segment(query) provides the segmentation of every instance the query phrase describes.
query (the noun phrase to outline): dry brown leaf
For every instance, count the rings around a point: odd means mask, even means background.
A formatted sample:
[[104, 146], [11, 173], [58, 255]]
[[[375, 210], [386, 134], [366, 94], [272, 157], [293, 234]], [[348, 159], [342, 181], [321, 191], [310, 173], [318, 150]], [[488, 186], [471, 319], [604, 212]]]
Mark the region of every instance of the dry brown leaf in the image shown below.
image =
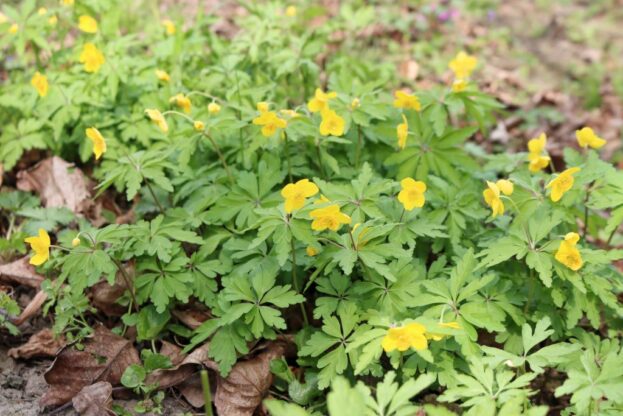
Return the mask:
[[38, 314], [43, 304], [47, 299], [47, 294], [42, 290], [37, 293], [29, 303], [22, 311], [20, 315], [16, 319], [12, 320], [15, 325], [20, 325], [25, 322], [32, 317]]
[[189, 377], [184, 381], [176, 387], [179, 391], [184, 397], [190, 405], [196, 408], [202, 408], [205, 403], [205, 398], [199, 372], [196, 372]]
[[34, 266], [29, 264], [29, 257], [25, 256], [15, 261], [0, 266], [0, 281], [10, 282], [28, 286], [35, 288], [38, 288], [40, 284], [44, 279], [44, 277], [36, 273]]
[[126, 312], [126, 308], [116, 302], [123, 294], [127, 288], [118, 280], [112, 286], [106, 281], [101, 281], [96, 284], [90, 289], [92, 305], [107, 315], [107, 316], [116, 317], [122, 316]]
[[107, 416], [116, 414], [112, 410], [112, 385], [108, 382], [101, 381], [85, 387], [72, 399], [72, 403], [75, 410], [82, 416]]
[[169, 369], [157, 370], [150, 374], [146, 381], [147, 384], [156, 383], [162, 389], [178, 385], [195, 373], [198, 365], [208, 365], [216, 368], [215, 363], [207, 358], [208, 348], [209, 344], [205, 344], [195, 350], [180, 361], [181, 356], [179, 348], [172, 344], [166, 343], [161, 350], [161, 354], [169, 356], [174, 366]]
[[31, 169], [18, 172], [17, 177], [17, 189], [24, 191], [34, 191], [38, 193], [45, 207], [57, 207], [64, 206], [76, 213], [82, 213], [88, 210], [93, 203], [90, 199], [90, 194], [87, 180], [80, 169], [74, 167], [69, 163], [58, 157], [55, 156], [44, 160]]
[[273, 359], [283, 356], [287, 345], [283, 342], [275, 342], [268, 345], [267, 349], [252, 359], [238, 362], [226, 378], [218, 377], [216, 393], [214, 397], [214, 403], [219, 415], [236, 416], [252, 416], [255, 410], [260, 404], [272, 384], [273, 378], [270, 369], [270, 363]]
[[54, 357], [60, 349], [66, 345], [65, 341], [63, 337], [55, 337], [53, 332], [50, 328], [45, 328], [31, 336], [27, 342], [19, 347], [10, 349], [7, 354], [14, 359], [23, 358], [27, 359], [34, 357]]
[[45, 373], [44, 377], [49, 387], [39, 403], [43, 406], [62, 405], [70, 400], [84, 387], [100, 381], [106, 381], [114, 385], [118, 384], [125, 369], [132, 364], [140, 364], [140, 360], [137, 352], [130, 341], [113, 333], [102, 325], [97, 325], [93, 337], [86, 341], [84, 351], [79, 351], [72, 347], [66, 347], [57, 357], [49, 370]]
[[212, 316], [207, 312], [209, 311], [193, 309], [189, 308], [190, 309], [176, 309], [171, 312], [177, 318], [185, 325], [191, 329], [195, 329]]
[[399, 74], [404, 78], [410, 80], [415, 80], [419, 73], [419, 65], [416, 61], [411, 59], [408, 59], [400, 63], [398, 70]]

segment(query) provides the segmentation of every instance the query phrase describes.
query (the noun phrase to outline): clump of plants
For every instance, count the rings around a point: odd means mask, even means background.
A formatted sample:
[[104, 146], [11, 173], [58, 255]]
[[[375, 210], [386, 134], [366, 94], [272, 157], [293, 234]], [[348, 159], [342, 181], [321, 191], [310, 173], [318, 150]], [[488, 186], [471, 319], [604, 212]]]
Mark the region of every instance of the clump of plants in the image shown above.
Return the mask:
[[[153, 371], [172, 368], [171, 360], [155, 353], [166, 343], [177, 344], [186, 354], [201, 350], [208, 367], [225, 380], [236, 368], [277, 342], [289, 344], [269, 361], [274, 382], [256, 398], [273, 415], [406, 415], [410, 414], [545, 415], [551, 403], [562, 403], [562, 414], [613, 415], [623, 412], [622, 287], [621, 273], [614, 265], [623, 255], [614, 245], [623, 214], [623, 174], [599, 155], [605, 141], [588, 126], [577, 132], [578, 147], [565, 149], [563, 160], [554, 162], [548, 153], [546, 133], [529, 141], [526, 153], [487, 152], [469, 139], [478, 133], [485, 138], [502, 105], [477, 87], [477, 56], [463, 52], [448, 60], [453, 82], [424, 90], [395, 85], [393, 71], [384, 64], [359, 60], [356, 51], [337, 49], [320, 62], [334, 31], [357, 24], [341, 15], [316, 28], [308, 24], [322, 10], [275, 3], [247, 4], [238, 34], [229, 38], [210, 31], [213, 19], [200, 15], [189, 28], [170, 20], [126, 28], [121, 2], [71, 1], [43, 10], [28, 0], [18, 8], [2, 6], [2, 57], [12, 56], [9, 79], [0, 89], [0, 161], [9, 174], [25, 154], [56, 155], [76, 164], [96, 182], [95, 196], [112, 195], [134, 218], [120, 225], [112, 211], [105, 211], [96, 223], [68, 210], [41, 208], [37, 199], [6, 189], [1, 218], [12, 225], [0, 243], [5, 261], [16, 257], [28, 246], [31, 262], [42, 276], [55, 331], [79, 348], [89, 341], [98, 316], [86, 295], [103, 282], [123, 288], [115, 304], [125, 309], [119, 318], [105, 322], [115, 333], [132, 340], [146, 362], [129, 366], [120, 382], [138, 393], [163, 400], [147, 377]], [[178, 312], [191, 308], [203, 318], [198, 325], [187, 325]], [[15, 315], [15, 307], [4, 294], [0, 301]], [[553, 375], [553, 388], [537, 391]]]

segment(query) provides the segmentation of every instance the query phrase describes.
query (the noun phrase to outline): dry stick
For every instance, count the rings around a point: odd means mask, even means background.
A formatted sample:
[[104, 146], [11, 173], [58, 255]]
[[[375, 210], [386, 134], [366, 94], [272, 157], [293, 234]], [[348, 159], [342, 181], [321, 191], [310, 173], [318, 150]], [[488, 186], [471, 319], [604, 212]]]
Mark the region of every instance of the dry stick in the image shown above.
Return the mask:
[[217, 154], [222, 164], [231, 183], [234, 184], [234, 179], [232, 175], [228, 165], [220, 149], [214, 140], [208, 133], [204, 131], [203, 134], [209, 140]]
[[210, 387], [208, 375], [207, 371], [205, 369], [200, 371], [200, 375], [203, 393], [204, 395], [204, 400], [205, 416], [213, 416], [212, 407], [212, 400]]

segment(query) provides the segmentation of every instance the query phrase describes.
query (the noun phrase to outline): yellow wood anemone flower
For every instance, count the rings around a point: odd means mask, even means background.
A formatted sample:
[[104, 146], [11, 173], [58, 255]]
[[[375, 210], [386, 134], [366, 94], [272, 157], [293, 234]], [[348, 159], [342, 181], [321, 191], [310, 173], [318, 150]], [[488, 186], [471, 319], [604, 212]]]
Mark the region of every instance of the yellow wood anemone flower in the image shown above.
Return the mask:
[[589, 127], [585, 127], [575, 132], [578, 143], [581, 147], [585, 148], [590, 147], [594, 149], [598, 149], [602, 147], [606, 144], [606, 140], [596, 135], [593, 130]]
[[403, 123], [397, 125], [396, 132], [397, 130], [398, 146], [401, 150], [405, 148], [408, 135], [408, 123], [406, 118], [404, 114], [402, 114]]
[[215, 102], [210, 102], [212, 103], [209, 103], [207, 108], [209, 113], [212, 114], [218, 114], [221, 110], [221, 106]]
[[455, 78], [464, 80], [470, 77], [471, 74], [476, 67], [478, 62], [477, 58], [468, 54], [462, 51], [457, 54], [455, 58], [449, 62], [449, 68], [454, 72]]
[[318, 254], [318, 250], [311, 246], [307, 246], [306, 249], [306, 254], [311, 257], [313, 257], [317, 255]]
[[159, 110], [155, 109], [146, 109], [145, 112], [152, 121], [160, 128], [162, 132], [167, 133], [168, 131], [168, 125], [163, 115]]
[[[457, 323], [459, 322], [441, 322], [437, 324], [439, 327], [459, 330], [462, 327]], [[439, 341], [449, 335], [445, 334], [444, 334], [432, 332], [426, 332], [426, 337], [435, 341]]]
[[412, 178], [408, 177], [401, 180], [401, 190], [398, 195], [398, 201], [401, 202], [405, 210], [410, 211], [417, 207], [418, 208], [422, 207], [425, 202], [425, 198], [424, 194], [427, 188], [426, 184], [421, 181], [416, 181]]
[[158, 69], [156, 69], [155, 72], [156, 76], [158, 79], [158, 80], [166, 83], [170, 82], [170, 76], [166, 71]]
[[406, 351], [411, 348], [419, 351], [427, 349], [428, 343], [425, 333], [426, 333], [426, 328], [422, 325], [418, 323], [411, 323], [401, 327], [390, 328], [382, 341], [382, 346], [385, 352], [391, 352], [395, 350], [402, 352]]
[[92, 141], [93, 147], [93, 152], [97, 161], [102, 156], [106, 152], [107, 148], [106, 142], [104, 138], [97, 128], [92, 127], [86, 129], [86, 134], [88, 138]]
[[257, 111], [261, 113], [268, 112], [269, 110], [269, 103], [264, 101], [260, 102], [259, 101], [256, 105]]
[[322, 119], [319, 127], [319, 131], [322, 136], [340, 136], [344, 134], [345, 122], [343, 118], [339, 116], [336, 112], [328, 108], [322, 109], [321, 115]]
[[27, 237], [24, 241], [30, 245], [35, 254], [32, 258], [31, 256], [29, 263], [33, 265], [38, 266], [42, 264], [49, 259], [49, 251], [51, 243], [50, 238], [48, 234], [45, 230], [40, 228], [38, 231], [38, 236]]
[[281, 191], [281, 195], [285, 200], [285, 209], [286, 213], [290, 213], [295, 210], [303, 207], [305, 203], [306, 198], [313, 196], [319, 192], [319, 188], [312, 182], [307, 179], [302, 179], [294, 183], [287, 184]]
[[549, 165], [551, 159], [546, 153], [544, 154], [547, 141], [546, 133], [542, 133], [536, 138], [534, 138], [528, 141], [528, 152], [529, 170], [534, 173], [539, 171], [545, 168]]
[[421, 111], [421, 104], [419, 100], [416, 95], [411, 95], [403, 91], [396, 91], [394, 95], [395, 97], [393, 104], [395, 108], [411, 109], [417, 111]]
[[289, 5], [285, 10], [285, 15], [288, 17], [295, 17], [297, 14], [297, 9], [295, 6]]
[[329, 101], [332, 99], [337, 97], [337, 92], [332, 92], [324, 93], [320, 88], [316, 88], [314, 97], [308, 103], [308, 108], [312, 113], [319, 112], [325, 109], [329, 108]]
[[275, 112], [271, 111], [262, 112], [259, 116], [254, 119], [252, 124], [262, 126], [261, 132], [264, 137], [269, 137], [273, 136], [278, 129], [282, 129], [287, 127], [287, 121], [277, 116]]
[[195, 130], [201, 132], [205, 130], [205, 123], [199, 120], [195, 120], [193, 123], [193, 126]]
[[170, 20], [169, 19], [165, 19], [161, 22], [165, 29], [167, 35], [174, 35], [176, 32], [176, 27], [174, 23]]
[[190, 99], [185, 95], [181, 93], [179, 93], [174, 96], [170, 98], [169, 102], [174, 104], [181, 108], [187, 114], [191, 112], [191, 110], [192, 104]]
[[19, 30], [19, 25], [16, 23], [14, 23], [9, 27], [8, 32], [10, 34], [16, 34]]
[[104, 56], [100, 50], [92, 43], [89, 42], [84, 45], [81, 53], [79, 57], [79, 61], [84, 64], [84, 69], [86, 72], [93, 73], [97, 72], [100, 68], [105, 62]]
[[83, 15], [79, 17], [79, 19], [78, 28], [83, 32], [92, 34], [97, 33], [98, 29], [98, 24], [96, 20], [92, 17], [87, 15]]
[[31, 84], [36, 90], [40, 97], [44, 97], [47, 95], [49, 87], [48, 81], [46, 76], [37, 71], [34, 75], [31, 80]]
[[459, 78], [456, 78], [453, 82], [452, 87], [452, 91], [457, 93], [466, 90], [467, 86], [469, 85], [467, 80]]
[[310, 212], [310, 215], [313, 220], [311, 226], [312, 230], [318, 231], [322, 231], [326, 229], [336, 231], [340, 228], [342, 224], [351, 224], [351, 217], [341, 212], [339, 205], [335, 204], [323, 208], [316, 209]]
[[580, 237], [576, 232], [571, 232], [565, 235], [564, 241], [561, 241], [560, 245], [555, 255], [555, 259], [570, 269], [576, 271], [582, 267], [583, 261], [580, 253], [576, 246]]
[[556, 202], [560, 200], [564, 194], [572, 188], [574, 183], [574, 179], [573, 175], [581, 170], [579, 167], [573, 167], [567, 169], [561, 173], [547, 184], [546, 188], [551, 188], [551, 192], [550, 197], [553, 202]]
[[501, 199], [501, 194], [509, 196], [513, 193], [514, 187], [512, 182], [508, 180], [502, 179], [494, 183], [489, 181], [487, 183], [488, 188], [483, 191], [483, 196], [487, 205], [491, 206], [492, 212], [492, 217], [496, 217], [498, 215], [503, 215], [505, 209], [503, 201]]

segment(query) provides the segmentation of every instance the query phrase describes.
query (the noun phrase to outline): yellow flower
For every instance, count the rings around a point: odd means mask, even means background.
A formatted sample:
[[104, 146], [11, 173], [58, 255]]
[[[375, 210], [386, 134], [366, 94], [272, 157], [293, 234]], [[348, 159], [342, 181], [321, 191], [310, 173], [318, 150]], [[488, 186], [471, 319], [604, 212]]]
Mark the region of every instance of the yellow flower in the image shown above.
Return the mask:
[[26, 243], [30, 244], [32, 249], [36, 254], [30, 259], [29, 263], [33, 265], [38, 266], [42, 264], [49, 259], [49, 250], [51, 242], [48, 234], [45, 230], [40, 228], [38, 231], [38, 236], [29, 237], [24, 240]]
[[165, 133], [169, 132], [168, 131], [168, 125], [165, 118], [164, 117], [160, 111], [156, 109], [146, 109], [145, 111], [150, 119]]
[[167, 34], [169, 35], [173, 35], [176, 33], [176, 29], [175, 25], [171, 20], [167, 19], [163, 20], [162, 19], [162, 24], [165, 28]]
[[300, 113], [299, 115], [296, 111], [288, 109], [282, 109], [281, 111], [280, 109], [280, 114], [290, 118], [295, 118], [300, 117]]
[[403, 352], [411, 348], [418, 350], [425, 350], [429, 346], [425, 335], [426, 329], [423, 325], [416, 323], [411, 323], [402, 327], [390, 328], [382, 341], [382, 346], [385, 352], [390, 352], [396, 350]]
[[80, 30], [86, 33], [90, 33], [92, 34], [97, 33], [98, 29], [98, 24], [96, 20], [92, 17], [87, 15], [83, 15], [79, 17], [79, 24], [78, 26]]
[[279, 128], [287, 128], [287, 121], [278, 117], [275, 112], [267, 111], [262, 113], [257, 117], [253, 120], [253, 124], [256, 125], [262, 126], [261, 132], [263, 136], [267, 137], [271, 137]]
[[61, 4], [66, 6], [70, 6], [74, 5], [74, 0], [61, 0], [60, 2]]
[[583, 266], [583, 261], [580, 253], [576, 246], [580, 238], [578, 234], [570, 231], [565, 237], [563, 241], [561, 241], [559, 248], [555, 255], [555, 259], [569, 268], [575, 271], [579, 270]]
[[106, 142], [104, 138], [96, 127], [86, 128], [86, 134], [88, 138], [92, 141], [93, 145], [93, 151], [97, 161], [107, 149]]
[[221, 106], [218, 104], [214, 102], [210, 102], [212, 103], [208, 104], [208, 112], [211, 114], [218, 114], [221, 110]]
[[574, 179], [573, 175], [581, 170], [581, 169], [577, 167], [572, 167], [574, 168], [569, 168], [562, 172], [555, 178], [549, 182], [546, 188], [551, 188], [551, 192], [550, 197], [553, 202], [559, 201], [565, 193], [571, 189], [574, 183]]
[[330, 202], [330, 201], [327, 197], [322, 194], [321, 194], [319, 198], [314, 201], [315, 206], [316, 205]]
[[542, 155], [545, 149], [547, 139], [545, 133], [541, 133], [538, 138], [534, 138], [528, 141], [528, 147], [529, 153], [528, 158], [529, 162], [529, 170], [532, 172], [537, 172], [545, 168], [549, 165], [550, 161], [550, 157], [546, 155]]
[[267, 102], [261, 101], [263, 102], [258, 102], [256, 105], [257, 111], [260, 111], [258, 112], [263, 113], [269, 111], [269, 103]]
[[306, 249], [306, 254], [311, 257], [315, 256], [319, 253], [318, 252], [314, 247], [310, 246], [309, 245]]
[[502, 199], [501, 201], [500, 193], [509, 196], [513, 193], [514, 188], [512, 182], [508, 180], [501, 179], [495, 183], [487, 181], [488, 190], [483, 191], [483, 196], [487, 205], [491, 206], [492, 212], [492, 217], [499, 215], [503, 215], [505, 209]]
[[[442, 328], [461, 329], [460, 325], [456, 322], [449, 322], [445, 323], [443, 322], [436, 324]], [[432, 332], [428, 332], [426, 335], [428, 339], [429, 338], [435, 341], [438, 341], [442, 339], [448, 335], [444, 334], [436, 333]]]
[[31, 85], [35, 88], [38, 93], [40, 97], [44, 97], [47, 95], [49, 87], [48, 81], [46, 76], [37, 71], [34, 75], [31, 80]]
[[468, 84], [468, 80], [458, 78], [453, 81], [452, 88], [453, 92], [460, 92], [464, 91], [467, 88]]
[[408, 133], [408, 123], [406, 118], [404, 114], [402, 114], [403, 123], [399, 124], [396, 129], [397, 130], [398, 144], [398, 145], [400, 149], [405, 149]]
[[590, 127], [585, 127], [575, 132], [578, 143], [582, 148], [590, 147], [594, 149], [598, 149], [606, 144], [606, 140], [598, 137]]
[[326, 108], [329, 108], [329, 101], [332, 99], [337, 97], [337, 92], [332, 92], [324, 93], [319, 87], [315, 91], [315, 96], [308, 102], [308, 106], [309, 110], [313, 113], [322, 111]]
[[3, 24], [9, 21], [8, 17], [1, 12], [0, 13], [0, 24]]
[[327, 207], [316, 209], [310, 212], [310, 215], [313, 220], [311, 226], [312, 230], [321, 231], [328, 229], [336, 231], [340, 228], [342, 224], [350, 224], [351, 218], [347, 215], [341, 212], [338, 204], [334, 204]]
[[48, 20], [48, 22], [51, 26], [55, 26], [57, 24], [58, 20], [57, 16], [56, 15], [52, 15]]
[[358, 98], [354, 98], [351, 102], [351, 109], [354, 110], [361, 106], [360, 102], [360, 99]]
[[205, 123], [199, 120], [195, 120], [197, 121], [194, 121], [193, 125], [196, 131], [204, 131], [205, 127]]
[[42, 16], [46, 14], [47, 14], [47, 9], [44, 7], [40, 7], [38, 10], [38, 15]]
[[319, 129], [321, 135], [326, 136], [330, 135], [337, 136], [341, 136], [344, 132], [345, 122], [343, 118], [339, 116], [336, 112], [332, 110], [328, 108], [323, 109], [321, 113], [322, 120]]
[[72, 247], [76, 247], [81, 244], [79, 243], [81, 242], [79, 237], [76, 237], [72, 240], [71, 245], [72, 243]]
[[427, 187], [425, 183], [421, 181], [416, 181], [412, 178], [408, 177], [401, 180], [401, 190], [398, 195], [398, 201], [401, 202], [405, 210], [410, 211], [417, 207], [419, 208], [423, 206], [425, 202], [424, 192], [426, 191]]
[[170, 103], [175, 103], [178, 107], [182, 108], [185, 113], [190, 113], [191, 111], [191, 102], [189, 98], [183, 94], [179, 93], [174, 96], [170, 98]]
[[19, 25], [16, 23], [14, 23], [9, 27], [8, 32], [10, 34], [15, 34], [17, 33], [19, 29]]
[[166, 71], [158, 69], [156, 69], [155, 72], [156, 76], [160, 81], [168, 83], [170, 80], [170, 76]]
[[302, 208], [305, 203], [305, 199], [314, 195], [319, 192], [318, 186], [306, 179], [302, 179], [294, 183], [287, 184], [281, 191], [281, 195], [285, 200], [285, 209], [286, 213], [291, 213], [293, 210]]
[[289, 17], [295, 17], [297, 13], [297, 10], [295, 6], [294, 6], [291, 5], [287, 7], [285, 11], [285, 15]]
[[395, 99], [393, 103], [394, 107], [399, 108], [408, 109], [412, 109], [416, 111], [421, 111], [421, 104], [419, 100], [416, 95], [411, 95], [403, 91], [397, 91], [394, 93]]
[[86, 72], [94, 73], [98, 71], [101, 66], [105, 63], [105, 58], [101, 51], [92, 43], [86, 43], [84, 46], [79, 58], [79, 61], [84, 64], [84, 68]]
[[449, 68], [454, 72], [455, 78], [460, 79], [467, 79], [471, 74], [476, 67], [478, 62], [477, 58], [468, 54], [461, 50], [456, 56], [449, 64]]

